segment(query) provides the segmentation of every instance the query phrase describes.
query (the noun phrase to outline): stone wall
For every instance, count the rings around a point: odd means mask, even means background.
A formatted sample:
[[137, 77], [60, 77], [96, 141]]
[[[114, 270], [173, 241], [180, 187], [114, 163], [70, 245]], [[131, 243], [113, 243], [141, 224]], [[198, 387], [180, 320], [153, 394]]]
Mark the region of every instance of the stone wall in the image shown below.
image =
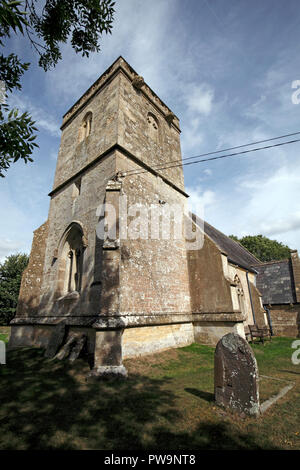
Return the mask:
[[294, 285], [295, 292], [296, 302], [300, 303], [300, 261], [297, 250], [291, 250], [291, 261], [293, 273], [293, 277]]
[[270, 312], [272, 324], [273, 331], [275, 336], [300, 337], [300, 304], [288, 305], [283, 304], [281, 305], [277, 305], [267, 306]]
[[[255, 322], [258, 326], [263, 327], [267, 325], [267, 319], [265, 311], [262, 305], [260, 292], [259, 291], [255, 285], [251, 282], [249, 282], [251, 293], [252, 300], [252, 304], [254, 311], [255, 318]], [[249, 323], [252, 324], [254, 323]]]
[[[106, 183], [116, 173], [115, 152], [111, 152], [105, 159], [86, 171], [81, 177], [81, 184], [80, 193], [75, 199], [73, 194], [74, 184], [71, 182], [52, 195], [49, 213], [49, 232], [45, 257], [44, 278], [41, 291], [42, 295], [39, 315], [55, 322], [57, 317], [61, 318], [65, 316], [67, 322], [76, 324], [87, 323], [92, 323], [92, 319], [99, 314], [101, 297], [101, 278], [103, 258], [102, 243], [96, 236], [96, 229], [100, 217], [97, 213], [97, 209], [104, 203]], [[58, 280], [59, 276], [61, 243], [65, 232], [72, 222], [78, 223], [82, 227], [86, 244], [83, 256], [83, 272], [81, 293], [79, 298], [61, 305], [57, 301]]]
[[[147, 210], [148, 222], [144, 228], [145, 238], [137, 239], [132, 238], [132, 233], [128, 233], [127, 239], [121, 239], [121, 258], [120, 273], [121, 291], [120, 310], [122, 315], [130, 314], [136, 316], [162, 315], [190, 314], [190, 308], [188, 270], [184, 237], [177, 239], [173, 238], [173, 225], [170, 223], [170, 238], [162, 240], [162, 231], [159, 236], [156, 240], [151, 230], [151, 219], [155, 217], [162, 206], [158, 203], [161, 200], [170, 205], [176, 204], [183, 212], [186, 198], [159, 178], [147, 172], [147, 173], [136, 176], [124, 178], [122, 186], [122, 196], [126, 195], [128, 207], [140, 206], [140, 210]], [[123, 169], [128, 163], [124, 157], [119, 152], [118, 168]], [[127, 221], [123, 221], [130, 230], [135, 219], [129, 216]], [[155, 208], [153, 213], [150, 209], [152, 204]], [[142, 228], [137, 225], [137, 234]]]
[[[255, 281], [255, 274], [252, 272], [247, 272], [246, 269], [240, 267], [232, 264], [228, 262], [228, 257], [222, 253], [223, 270], [226, 278], [231, 281], [231, 294], [233, 299], [236, 298], [234, 304], [237, 304], [237, 308], [240, 309], [243, 315], [245, 324], [252, 324], [254, 323], [252, 307], [249, 286], [253, 285]], [[239, 301], [237, 297], [237, 290], [236, 281], [239, 280], [241, 289], [243, 290], [243, 298], [240, 306]], [[258, 296], [255, 300], [259, 306], [262, 309]], [[255, 297], [258, 293], [255, 290]]]
[[[178, 119], [174, 116], [169, 120], [170, 111], [145, 84], [139, 89], [131, 81], [138, 75], [120, 58], [101, 79], [96, 88], [90, 93], [91, 89], [65, 116], [53, 190], [51, 195], [48, 223], [48, 234], [44, 251], [43, 275], [40, 281], [40, 289], [35, 301], [39, 308], [31, 313], [27, 323], [53, 325], [62, 320], [69, 326], [94, 326], [98, 329], [107, 328], [119, 328], [140, 324], [156, 324], [177, 322], [175, 315], [190, 315], [189, 287], [185, 244], [183, 239], [178, 240], [144, 239], [140, 240], [126, 239], [114, 250], [104, 250], [103, 241], [97, 238], [96, 231], [100, 216], [98, 208], [108, 201], [107, 184], [116, 174], [118, 170], [136, 169], [146, 171], [143, 175], [123, 178], [121, 194], [128, 197], [128, 205], [137, 204], [147, 205], [158, 204], [160, 199], [170, 204], [177, 203], [184, 209], [186, 198], [183, 188], [183, 175], [182, 168], [162, 172], [161, 178], [155, 169], [151, 169], [159, 164], [181, 159]], [[83, 271], [81, 292], [69, 298], [61, 294], [63, 271], [61, 264], [63, 240], [70, 226], [75, 223], [79, 226], [84, 238]], [[92, 113], [91, 132], [84, 140], [80, 140], [80, 129], [87, 113]], [[119, 194], [112, 196], [117, 207]], [[33, 245], [32, 256], [36, 256], [36, 247]]]
[[221, 338], [225, 335], [229, 333], [236, 333], [245, 338], [244, 326], [241, 321], [222, 321], [221, 322], [219, 318], [218, 321], [214, 320], [208, 321], [194, 322], [194, 333], [195, 341], [201, 344], [207, 344], [205, 345], [215, 346]]
[[183, 324], [165, 325], [148, 327], [130, 328], [124, 330], [122, 341], [123, 357], [124, 359], [157, 352], [172, 348], [182, 347], [190, 344], [194, 342], [194, 331], [192, 323]]
[[[70, 121], [63, 126], [54, 182], [54, 188], [58, 187], [94, 161], [98, 157], [117, 143], [119, 98], [119, 84], [120, 80], [119, 76], [114, 76], [112, 80], [108, 81], [98, 94], [96, 94], [92, 100], [86, 103], [84, 107], [78, 111]], [[79, 134], [82, 122], [87, 113], [92, 112], [92, 122], [90, 135], [80, 143], [79, 138]]]
[[22, 277], [16, 315], [19, 317], [26, 317], [29, 315], [36, 314], [39, 303], [43, 278], [43, 273], [45, 256], [46, 242], [48, 234], [49, 222], [47, 221], [35, 230], [28, 265], [24, 271]]
[[233, 312], [234, 308], [233, 306], [230, 288], [230, 282], [224, 277], [221, 254], [219, 250], [209, 237], [205, 235], [203, 247], [198, 250], [192, 250], [188, 251], [189, 280], [190, 284], [191, 305], [193, 313], [218, 313]]
[[[118, 136], [118, 143], [131, 152], [144, 163], [153, 168], [174, 161], [181, 162], [180, 138], [180, 132], [177, 126], [172, 125], [167, 122], [165, 118], [165, 114], [144, 94], [142, 90], [135, 89], [126, 75], [120, 73], [120, 94], [119, 113]], [[156, 170], [181, 189], [184, 190], [183, 174], [182, 167], [179, 167], [162, 170]]]

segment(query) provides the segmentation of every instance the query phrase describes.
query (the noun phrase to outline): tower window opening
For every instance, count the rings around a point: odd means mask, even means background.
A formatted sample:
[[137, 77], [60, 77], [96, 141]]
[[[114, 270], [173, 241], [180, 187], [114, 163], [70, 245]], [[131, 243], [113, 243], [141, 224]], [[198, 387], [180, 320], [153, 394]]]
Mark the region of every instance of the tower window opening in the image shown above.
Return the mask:
[[65, 295], [72, 292], [80, 292], [82, 284], [83, 259], [84, 253], [83, 241], [82, 240], [83, 234], [78, 224], [74, 224], [68, 232], [63, 245], [60, 257], [60, 264], [58, 284], [60, 295]]
[[82, 123], [79, 130], [79, 142], [81, 142], [87, 138], [90, 134], [91, 133], [92, 121], [92, 113], [90, 112], [88, 112], [83, 119]]
[[72, 195], [73, 199], [75, 199], [80, 195], [81, 189], [81, 178], [78, 179], [78, 180], [73, 183], [73, 188]]
[[149, 133], [150, 138], [156, 142], [158, 141], [158, 133], [159, 127], [158, 120], [154, 114], [150, 112], [149, 112], [147, 116], [147, 121], [148, 125]]

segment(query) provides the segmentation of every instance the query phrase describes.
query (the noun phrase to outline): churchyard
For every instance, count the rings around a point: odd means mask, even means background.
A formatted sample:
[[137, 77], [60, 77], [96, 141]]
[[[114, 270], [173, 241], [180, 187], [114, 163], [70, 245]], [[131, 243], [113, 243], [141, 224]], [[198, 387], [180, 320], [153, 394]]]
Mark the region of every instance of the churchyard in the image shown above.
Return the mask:
[[[260, 377], [259, 384], [261, 404], [275, 395], [288, 384], [295, 384], [291, 390], [259, 417], [243, 417], [217, 406], [214, 400], [214, 348], [196, 344], [143, 357], [124, 361], [130, 377], [123, 381], [107, 381], [85, 382], [89, 367], [82, 358], [73, 362], [45, 359], [43, 349], [25, 348], [13, 351], [7, 355], [7, 365], [0, 365], [0, 424], [1, 428], [0, 449], [66, 449], [145, 450], [149, 449], [172, 450], [229, 449], [300, 449], [300, 366], [291, 363], [293, 338], [275, 337], [272, 342], [258, 343], [252, 346], [257, 360]], [[8, 338], [9, 330], [0, 329], [0, 339]]]

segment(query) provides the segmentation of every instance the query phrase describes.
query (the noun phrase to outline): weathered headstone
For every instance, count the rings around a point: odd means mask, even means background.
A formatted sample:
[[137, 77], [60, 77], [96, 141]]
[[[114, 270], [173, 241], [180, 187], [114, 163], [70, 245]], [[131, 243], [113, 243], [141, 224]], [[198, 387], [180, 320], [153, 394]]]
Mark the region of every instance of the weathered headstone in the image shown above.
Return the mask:
[[63, 342], [65, 335], [65, 325], [62, 321], [61, 323], [57, 324], [54, 328], [47, 347], [45, 353], [45, 357], [49, 358], [53, 358], [56, 354], [60, 347]]
[[72, 349], [70, 354], [69, 359], [70, 362], [74, 362], [79, 356], [82, 351], [83, 350], [86, 343], [87, 338], [85, 334], [81, 334], [77, 339]]
[[70, 333], [65, 342], [61, 347], [58, 352], [55, 356], [55, 359], [63, 360], [69, 358], [70, 362], [74, 362], [80, 355], [86, 345], [87, 337], [84, 333], [76, 332], [72, 332], [74, 333]]
[[74, 333], [71, 333], [64, 344], [62, 346], [57, 354], [56, 353], [55, 359], [57, 359], [61, 360], [66, 359], [69, 355], [71, 351], [71, 349], [75, 346], [76, 342], [78, 339], [78, 334]]
[[221, 338], [216, 347], [215, 354], [214, 377], [215, 397], [217, 404], [233, 410], [242, 415], [244, 414], [254, 416], [258, 416], [260, 412], [258, 380], [258, 370], [256, 360], [252, 350], [247, 341], [237, 334], [233, 333], [229, 333]]
[[6, 347], [5, 342], [1, 340], [0, 343], [0, 364], [1, 364], [5, 365], [6, 363]]

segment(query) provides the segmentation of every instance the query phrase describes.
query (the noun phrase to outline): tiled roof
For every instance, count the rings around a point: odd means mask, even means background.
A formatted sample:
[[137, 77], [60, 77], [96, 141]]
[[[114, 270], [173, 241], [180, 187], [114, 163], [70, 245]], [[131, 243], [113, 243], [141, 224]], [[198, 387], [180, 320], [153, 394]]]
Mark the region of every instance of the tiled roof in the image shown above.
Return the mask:
[[[261, 263], [258, 259], [239, 243], [233, 240], [221, 232], [211, 225], [204, 221], [204, 233], [208, 235], [212, 240], [219, 248], [223, 252], [228, 255], [228, 260], [234, 264], [236, 264], [248, 270], [253, 271], [253, 265], [257, 265]], [[198, 216], [194, 216], [200, 227], [203, 226], [203, 222]]]
[[253, 267], [258, 271], [257, 280], [257, 286], [262, 295], [263, 304], [289, 304], [295, 302], [295, 297], [292, 268], [290, 260], [285, 260], [262, 263]]

